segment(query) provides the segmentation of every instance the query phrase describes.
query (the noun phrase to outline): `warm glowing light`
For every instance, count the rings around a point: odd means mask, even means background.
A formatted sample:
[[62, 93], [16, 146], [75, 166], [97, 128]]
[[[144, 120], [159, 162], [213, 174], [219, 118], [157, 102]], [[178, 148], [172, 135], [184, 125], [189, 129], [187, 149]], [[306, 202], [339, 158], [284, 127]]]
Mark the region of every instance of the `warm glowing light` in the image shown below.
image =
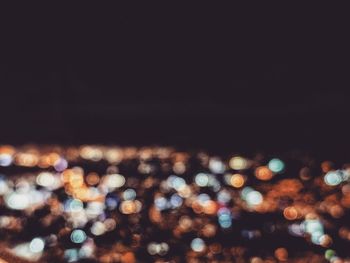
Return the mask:
[[5, 201], [8, 207], [12, 209], [18, 210], [22, 210], [27, 209], [30, 204], [29, 194], [13, 192], [6, 196], [5, 197]]
[[81, 157], [84, 159], [95, 161], [97, 161], [101, 160], [103, 156], [103, 152], [98, 148], [90, 146], [83, 146], [80, 152]]
[[38, 175], [36, 180], [37, 184], [45, 187], [49, 187], [53, 185], [55, 183], [55, 179], [52, 173], [47, 172], [43, 172]]
[[291, 207], [293, 206], [290, 207], [286, 207], [283, 212], [284, 217], [289, 220], [294, 220], [298, 218], [298, 212], [295, 207]]
[[120, 211], [124, 214], [131, 214], [139, 212], [141, 210], [142, 204], [137, 200], [132, 201], [130, 200], [126, 200], [128, 201], [123, 201], [120, 206]]
[[244, 177], [240, 174], [235, 174], [231, 176], [230, 182], [233, 187], [238, 188], [242, 187], [244, 185], [245, 181]]
[[86, 180], [87, 184], [93, 186], [93, 185], [97, 185], [99, 183], [100, 179], [100, 178], [97, 173], [92, 173], [94, 172], [90, 173], [86, 176]]
[[126, 181], [124, 176], [119, 174], [109, 174], [111, 175], [106, 175], [105, 179], [104, 177], [104, 182], [108, 188], [113, 189], [122, 187], [125, 183], [125, 181]]
[[322, 235], [319, 240], [321, 246], [326, 247], [330, 247], [332, 245], [333, 241], [331, 237], [329, 235], [325, 234], [326, 235]]
[[106, 225], [103, 223], [99, 221], [96, 222], [92, 225], [91, 230], [90, 228], [92, 234], [96, 236], [98, 236], [102, 235], [106, 232], [107, 228], [106, 230]]
[[236, 157], [232, 157], [229, 162], [229, 165], [232, 169], [237, 170], [242, 170], [247, 168], [248, 166], [248, 162], [245, 158], [237, 156]]
[[207, 200], [209, 201], [205, 201], [205, 203], [203, 207], [203, 210], [205, 214], [215, 214], [217, 209], [217, 205], [216, 202], [215, 202], [211, 200]]
[[258, 167], [255, 171], [255, 176], [260, 180], [266, 181], [271, 179], [273, 177], [273, 173], [272, 172], [268, 167], [264, 166], [262, 166]]
[[283, 262], [288, 260], [288, 251], [284, 248], [278, 248], [277, 250], [276, 248], [274, 255], [275, 253], [275, 256], [278, 260]]
[[15, 158], [15, 163], [20, 166], [29, 167], [33, 167], [37, 165], [39, 160], [38, 156], [36, 154], [32, 153], [18, 153]]
[[328, 161], [324, 161], [323, 163], [322, 161], [321, 168], [324, 173], [326, 173], [332, 170], [333, 164], [332, 162]]
[[109, 163], [116, 164], [122, 161], [123, 157], [123, 154], [121, 150], [119, 149], [110, 149], [106, 151], [105, 156], [106, 159]]

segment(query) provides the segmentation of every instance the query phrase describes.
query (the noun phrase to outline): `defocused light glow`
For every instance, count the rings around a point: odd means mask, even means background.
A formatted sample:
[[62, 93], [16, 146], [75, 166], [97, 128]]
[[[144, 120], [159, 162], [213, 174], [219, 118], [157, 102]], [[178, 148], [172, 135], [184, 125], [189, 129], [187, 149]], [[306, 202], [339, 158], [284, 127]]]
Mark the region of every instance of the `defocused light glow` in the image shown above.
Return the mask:
[[66, 249], [64, 253], [64, 257], [67, 261], [68, 262], [74, 262], [78, 261], [79, 257], [79, 251], [76, 249]]
[[331, 260], [336, 254], [334, 250], [330, 249], [327, 249], [325, 252], [325, 257], [327, 260]]
[[246, 202], [247, 200], [248, 205], [253, 205], [251, 206], [260, 205], [262, 203], [263, 199], [263, 198], [260, 192], [256, 191], [252, 191], [248, 193], [246, 197]]
[[96, 236], [99, 236], [105, 233], [106, 231], [106, 225], [103, 223], [99, 221], [95, 222], [92, 226], [90, 230], [92, 231], [90, 232]]
[[326, 173], [332, 170], [333, 164], [333, 163], [329, 161], [325, 161], [321, 163], [321, 168], [324, 173]]
[[191, 245], [192, 250], [196, 252], [203, 252], [205, 248], [205, 244], [203, 240], [200, 238], [196, 238], [192, 240]]
[[68, 164], [67, 160], [63, 158], [59, 158], [58, 160], [54, 162], [54, 167], [56, 171], [61, 172], [65, 170], [68, 166]]
[[105, 184], [111, 189], [118, 188], [122, 187], [125, 183], [125, 181], [126, 181], [124, 176], [119, 174], [109, 174], [111, 175], [107, 175], [104, 179]]
[[207, 237], [214, 237], [217, 231], [217, 229], [216, 225], [212, 224], [207, 224], [203, 227], [202, 232], [202, 234]]
[[115, 229], [116, 225], [116, 221], [112, 218], [110, 218], [106, 219], [103, 223], [105, 225], [105, 229], [108, 231], [111, 231]]
[[277, 158], [273, 158], [275, 159], [271, 159], [268, 164], [268, 168], [273, 172], [275, 173], [279, 173], [283, 171], [285, 167], [285, 166], [284, 162]]
[[89, 202], [87, 205], [86, 210], [85, 208], [86, 213], [89, 218], [95, 218], [103, 213], [103, 211], [105, 207], [104, 203], [95, 201], [93, 202]]
[[8, 193], [10, 189], [9, 185], [8, 184], [4, 179], [3, 181], [0, 177], [0, 195], [4, 195]]
[[0, 153], [0, 166], [7, 167], [5, 166], [9, 166], [11, 165], [13, 160], [12, 155], [5, 153]]
[[[31, 261], [39, 261], [42, 255], [42, 252], [40, 252], [36, 253], [31, 251], [30, 247], [30, 243], [21, 243], [23, 244], [16, 245], [11, 251], [13, 254], [21, 258]], [[10, 263], [12, 263], [11, 261]]]
[[18, 210], [22, 210], [27, 208], [30, 204], [29, 196], [28, 194], [13, 192], [6, 196], [5, 197], [5, 201], [7, 206], [12, 209]]
[[246, 200], [248, 193], [250, 193], [250, 192], [255, 190], [251, 187], [246, 186], [246, 187], [243, 188], [241, 192], [241, 198], [244, 200]]
[[271, 170], [266, 166], [261, 166], [257, 168], [255, 172], [255, 176], [260, 180], [266, 181], [271, 179], [273, 176], [273, 174]]
[[218, 217], [218, 219], [219, 223], [222, 228], [227, 228], [231, 227], [232, 223], [232, 219], [230, 210], [224, 207], [223, 207], [219, 209], [217, 213]]
[[183, 202], [183, 199], [177, 194], [173, 194], [170, 199], [170, 203], [173, 208], [177, 208], [181, 206]]
[[288, 251], [284, 248], [278, 248], [277, 250], [276, 248], [274, 255], [275, 253], [275, 256], [278, 260], [283, 262], [288, 260]]
[[33, 167], [37, 165], [39, 160], [38, 156], [36, 154], [32, 153], [18, 153], [15, 158], [15, 163], [20, 166], [29, 167]]
[[106, 205], [109, 210], [113, 210], [117, 207], [118, 203], [118, 199], [115, 197], [110, 196], [106, 197], [105, 201]]
[[304, 230], [302, 226], [303, 225], [297, 224], [293, 224], [288, 226], [288, 231], [291, 235], [295, 236], [300, 237], [304, 235]]
[[87, 184], [93, 186], [98, 184], [100, 180], [100, 178], [97, 173], [90, 173], [86, 176], [86, 180]]
[[123, 196], [124, 200], [134, 200], [136, 197], [136, 193], [134, 189], [127, 189], [123, 192]]
[[311, 235], [311, 239], [312, 243], [317, 244], [315, 245], [320, 245], [320, 239], [324, 234], [324, 230], [323, 226], [319, 220], [317, 219], [306, 219], [304, 222], [305, 231]]
[[231, 197], [230, 192], [229, 192], [226, 190], [222, 190], [217, 194], [217, 198], [218, 202], [222, 203], [226, 203], [230, 201], [231, 199]]
[[244, 177], [240, 174], [235, 174], [231, 176], [230, 182], [233, 187], [238, 188], [239, 188], [243, 186], [245, 182]]
[[43, 239], [39, 238], [34, 238], [30, 243], [29, 247], [31, 251], [31, 252], [35, 253], [39, 253], [43, 251], [44, 249], [45, 243]]
[[245, 158], [237, 156], [236, 157], [232, 157], [229, 162], [229, 165], [232, 169], [237, 170], [242, 170], [247, 168], [248, 166], [248, 162]]
[[179, 162], [181, 161], [177, 162], [176, 162], [173, 167], [173, 171], [177, 174], [183, 174], [186, 170], [186, 166], [184, 162]]
[[127, 200], [122, 202], [119, 208], [122, 213], [125, 214], [131, 214], [136, 213], [140, 211], [142, 206], [141, 202], [137, 200]]
[[169, 245], [167, 243], [163, 242], [159, 244], [155, 243], [156, 242], [152, 242], [147, 246], [147, 250], [150, 255], [154, 255], [158, 254], [162, 256], [166, 255], [169, 249]]
[[106, 151], [105, 156], [105, 157], [109, 163], [116, 164], [122, 161], [123, 157], [123, 154], [121, 150], [119, 149], [110, 149]]
[[184, 179], [180, 177], [175, 177], [173, 181], [172, 186], [174, 189], [178, 191], [186, 185], [186, 183]]
[[94, 256], [94, 252], [95, 248], [93, 243], [86, 242], [85, 244], [84, 242], [84, 244], [79, 251], [79, 258], [89, 258]]
[[73, 172], [70, 176], [69, 179], [69, 183], [72, 188], [79, 188], [83, 186], [84, 185], [84, 181], [83, 174], [81, 173], [77, 173]]
[[195, 176], [195, 182], [198, 186], [203, 187], [204, 187], [208, 186], [209, 182], [209, 176], [207, 174], [203, 173], [200, 173]]
[[211, 214], [211, 215], [216, 213], [217, 209], [217, 205], [215, 201], [211, 200], [206, 200], [208, 201], [203, 202], [203, 212], [206, 214]]
[[49, 187], [53, 185], [55, 181], [55, 179], [52, 173], [46, 172], [41, 172], [37, 177], [36, 181], [38, 185], [46, 187]]
[[218, 158], [214, 158], [216, 157], [209, 159], [209, 168], [213, 173], [220, 174], [225, 172], [226, 168], [224, 163]]
[[79, 212], [83, 210], [83, 205], [82, 201], [81, 201], [78, 199], [68, 199], [67, 202], [66, 201], [68, 211], [73, 212]]
[[153, 242], [149, 244], [148, 243], [147, 250], [150, 255], [154, 255], [158, 253], [158, 245], [155, 243]]
[[331, 171], [327, 173], [324, 178], [325, 183], [330, 186], [335, 186], [341, 183], [342, 181], [342, 177], [340, 173], [341, 172], [335, 171]]
[[162, 197], [157, 197], [159, 198], [156, 198], [154, 202], [157, 209], [161, 211], [165, 209], [167, 209], [168, 206], [167, 205], [168, 203], [166, 198]]
[[95, 147], [89, 146], [83, 146], [80, 152], [81, 157], [88, 160], [97, 161], [101, 160], [103, 156], [103, 152], [99, 149]]
[[298, 212], [295, 208], [291, 206], [292, 207], [286, 207], [283, 212], [284, 217], [289, 220], [294, 220], [298, 218]]
[[159, 249], [158, 254], [162, 256], [166, 255], [169, 249], [169, 245], [167, 243], [163, 242], [159, 244]]
[[72, 232], [70, 237], [72, 242], [75, 243], [83, 243], [86, 239], [87, 237], [84, 231], [79, 229], [75, 229], [77, 230], [73, 230], [73, 232]]
[[331, 237], [328, 235], [322, 235], [319, 240], [320, 245], [324, 247], [329, 247], [332, 243], [333, 242]]

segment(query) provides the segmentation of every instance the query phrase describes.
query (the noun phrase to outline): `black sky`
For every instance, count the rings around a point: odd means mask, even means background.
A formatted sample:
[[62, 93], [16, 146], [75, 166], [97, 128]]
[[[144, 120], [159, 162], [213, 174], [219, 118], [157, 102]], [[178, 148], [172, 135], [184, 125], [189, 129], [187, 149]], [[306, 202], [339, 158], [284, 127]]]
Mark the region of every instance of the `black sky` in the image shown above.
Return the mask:
[[231, 149], [246, 150], [262, 149], [266, 150], [309, 149], [316, 152], [345, 152], [350, 143], [348, 139], [349, 98], [347, 90], [349, 84], [348, 35], [349, 22], [344, 7], [338, 6], [272, 5], [230, 6], [194, 4], [168, 6], [136, 4], [127, 7], [102, 5], [50, 6], [21, 5], [2, 8], [1, 24], [2, 48], [0, 65], [1, 87], [0, 101], [1, 118], [0, 143], [72, 143], [167, 144], [191, 147], [200, 147], [226, 151]]

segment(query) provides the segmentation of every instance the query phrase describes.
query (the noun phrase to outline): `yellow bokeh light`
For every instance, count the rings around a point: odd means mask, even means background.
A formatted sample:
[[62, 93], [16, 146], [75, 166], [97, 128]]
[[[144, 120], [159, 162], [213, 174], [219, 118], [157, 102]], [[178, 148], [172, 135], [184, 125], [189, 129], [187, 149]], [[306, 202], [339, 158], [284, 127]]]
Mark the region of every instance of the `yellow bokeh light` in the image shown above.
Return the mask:
[[235, 174], [231, 176], [230, 182], [233, 187], [238, 188], [242, 187], [244, 185], [245, 181], [244, 177], [240, 174]]
[[232, 157], [229, 162], [229, 166], [233, 169], [235, 170], [239, 170], [246, 169], [248, 166], [248, 162], [245, 158], [237, 156], [233, 157]]

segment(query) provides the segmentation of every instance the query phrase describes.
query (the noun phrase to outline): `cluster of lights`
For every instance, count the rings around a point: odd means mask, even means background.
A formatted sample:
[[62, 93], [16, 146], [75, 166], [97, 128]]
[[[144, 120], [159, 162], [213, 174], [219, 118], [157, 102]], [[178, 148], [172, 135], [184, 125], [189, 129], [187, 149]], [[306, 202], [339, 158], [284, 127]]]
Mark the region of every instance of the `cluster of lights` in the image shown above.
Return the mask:
[[[72, 262], [85, 258], [97, 258], [101, 261], [136, 262], [136, 248], [142, 246], [152, 259], [172, 257], [172, 246], [176, 247], [179, 239], [187, 246], [185, 260], [214, 258], [227, 249], [224, 241], [233, 233], [246, 241], [262, 239], [266, 233], [272, 234], [283, 229], [289, 234], [313, 246], [320, 247], [324, 252], [323, 259], [335, 263], [347, 261], [336, 254], [337, 248], [334, 243], [338, 242], [331, 230], [337, 227], [329, 218], [337, 220], [344, 217], [350, 208], [350, 169], [346, 167], [336, 170], [331, 162], [321, 163], [322, 175], [313, 179], [309, 167], [300, 167], [300, 174], [290, 174], [287, 163], [281, 158], [251, 158], [235, 155], [227, 159], [202, 153], [196, 155], [200, 168], [192, 168], [190, 154], [163, 147], [148, 148], [88, 146], [62, 148], [56, 147], [41, 149], [33, 147], [16, 148], [11, 146], [0, 146], [0, 167], [6, 174], [12, 166], [34, 168], [22, 175], [16, 174], [12, 176], [0, 175], [0, 196], [5, 214], [0, 216], [0, 232], [6, 233], [6, 237], [25, 230], [26, 217], [36, 217], [37, 211], [48, 209], [49, 213], [40, 218], [39, 223], [48, 228], [59, 216], [65, 220], [62, 228], [46, 236], [33, 236], [31, 240], [24, 240], [11, 248], [16, 255], [32, 260], [48, 257], [46, 250], [56, 246], [65, 240], [69, 245], [63, 245], [62, 257], [67, 261]], [[245, 216], [263, 215], [276, 212], [283, 223], [262, 222], [262, 226], [241, 227]], [[291, 255], [286, 247], [277, 247], [269, 254], [280, 262], [288, 262]], [[110, 248], [113, 253], [107, 253], [95, 243], [105, 239], [117, 240]], [[350, 239], [350, 228], [343, 226], [338, 231], [339, 237], [347, 243]], [[157, 230], [174, 235], [166, 242], [157, 240]], [[244, 257], [244, 248], [230, 248], [233, 257]], [[253, 263], [265, 262], [263, 257], [253, 256], [248, 260]], [[316, 186], [322, 197], [313, 194]], [[20, 214], [24, 217], [19, 219], [15, 213]]]

